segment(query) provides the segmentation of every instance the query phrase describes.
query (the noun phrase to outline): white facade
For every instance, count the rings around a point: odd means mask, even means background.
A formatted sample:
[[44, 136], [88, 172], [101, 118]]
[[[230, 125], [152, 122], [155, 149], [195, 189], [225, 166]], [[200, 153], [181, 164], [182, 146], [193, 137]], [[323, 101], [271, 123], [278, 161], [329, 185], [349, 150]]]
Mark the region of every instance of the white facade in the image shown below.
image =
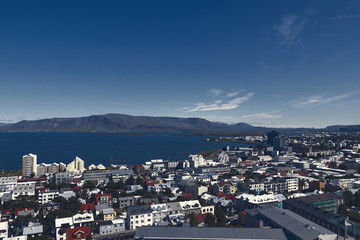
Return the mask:
[[7, 221], [5, 222], [0, 222], [0, 240], [5, 239], [9, 238], [8, 237], [8, 223]]
[[191, 160], [190, 159], [192, 167], [196, 167], [195, 168], [199, 166], [203, 166], [206, 165], [206, 161], [203, 157], [202, 155], [189, 155], [189, 157]]
[[35, 182], [21, 182], [14, 185], [12, 192], [11, 190], [12, 196], [12, 200], [15, 200], [18, 196], [23, 195], [31, 196], [35, 195]]
[[67, 165], [66, 170], [68, 172], [77, 172], [81, 173], [85, 171], [86, 170], [84, 166], [84, 161], [78, 157], [76, 157], [72, 162]]
[[22, 159], [22, 175], [25, 176], [29, 176], [33, 173], [35, 175], [37, 175], [37, 155], [33, 154], [29, 153], [31, 154], [24, 155]]
[[45, 204], [51, 202], [57, 197], [59, 196], [59, 192], [57, 191], [50, 191], [46, 192], [39, 192], [38, 200], [39, 204]]

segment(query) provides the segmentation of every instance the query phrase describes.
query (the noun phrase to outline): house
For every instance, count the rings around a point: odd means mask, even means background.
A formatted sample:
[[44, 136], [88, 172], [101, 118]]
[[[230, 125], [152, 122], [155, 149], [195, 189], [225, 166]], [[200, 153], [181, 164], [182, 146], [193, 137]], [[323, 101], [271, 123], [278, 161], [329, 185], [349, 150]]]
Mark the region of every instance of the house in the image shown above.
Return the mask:
[[26, 235], [28, 237], [32, 237], [39, 236], [43, 234], [43, 225], [39, 223], [35, 223], [29, 222], [29, 224], [25, 227], [23, 227], [23, 235]]
[[200, 196], [204, 193], [208, 191], [208, 189], [207, 187], [196, 183], [190, 182], [189, 182], [185, 184], [185, 192], [190, 193], [196, 196]]
[[203, 214], [199, 214], [195, 215], [196, 222], [197, 222], [199, 227], [205, 226], [205, 222], [208, 214], [211, 214], [216, 220], [216, 217], [211, 213], [205, 213]]
[[96, 206], [97, 205], [108, 205], [110, 207], [114, 206], [113, 205], [113, 198], [111, 194], [99, 194], [95, 195]]
[[90, 203], [86, 204], [82, 204], [81, 209], [82, 212], [88, 212], [90, 213], [94, 211], [95, 209], [95, 204], [93, 203]]
[[103, 220], [111, 220], [115, 218], [116, 217], [116, 213], [113, 208], [105, 208], [107, 209], [103, 209], [102, 212], [103, 216]]
[[34, 216], [34, 209], [32, 208], [22, 208], [20, 209], [15, 209], [15, 217], [19, 216], [23, 216], [32, 215]]
[[129, 196], [131, 197], [122, 197], [118, 198], [118, 204], [120, 209], [124, 209], [129, 206], [134, 206], [136, 204], [137, 200], [138, 199], [133, 196]]
[[98, 224], [99, 228], [98, 229], [98, 233], [101, 235], [115, 233], [121, 232], [125, 231], [125, 223], [123, 219], [112, 219], [114, 220], [110, 220], [99, 222]]
[[89, 226], [83, 226], [85, 227], [80, 227], [69, 229], [66, 230], [66, 240], [86, 240], [87, 238], [87, 237], [91, 236], [91, 227]]
[[147, 226], [151, 226], [153, 225], [153, 221], [152, 210], [150, 205], [142, 205], [140, 206], [130, 206], [127, 208], [126, 227], [128, 229], [137, 229], [138, 227]]
[[214, 194], [219, 193], [223, 193], [227, 195], [236, 193], [235, 192], [235, 187], [233, 183], [229, 181], [225, 182], [218, 182], [213, 185], [213, 192]]
[[8, 221], [3, 221], [5, 222], [0, 222], [0, 239], [7, 239], [8, 237]]

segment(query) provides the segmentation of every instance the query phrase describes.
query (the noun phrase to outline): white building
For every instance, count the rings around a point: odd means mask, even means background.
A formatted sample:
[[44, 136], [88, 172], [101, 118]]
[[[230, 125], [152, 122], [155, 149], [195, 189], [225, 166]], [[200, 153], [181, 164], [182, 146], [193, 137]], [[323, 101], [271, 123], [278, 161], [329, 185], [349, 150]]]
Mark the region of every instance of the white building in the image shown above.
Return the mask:
[[206, 161], [203, 157], [202, 155], [189, 155], [191, 166], [195, 168], [199, 166], [203, 166], [206, 165]]
[[72, 162], [67, 165], [66, 170], [68, 172], [77, 172], [81, 173], [85, 171], [86, 170], [84, 166], [84, 161], [78, 157], [76, 157]]
[[0, 240], [7, 239], [8, 237], [8, 223], [7, 221], [5, 222], [0, 222]]
[[37, 155], [33, 154], [29, 153], [31, 154], [24, 155], [22, 159], [22, 175], [27, 177], [31, 176], [31, 174], [37, 175]]
[[59, 192], [57, 191], [48, 191], [46, 192], [39, 192], [38, 196], [38, 200], [39, 204], [45, 204], [51, 202], [57, 197], [59, 196]]
[[15, 200], [18, 196], [22, 195], [31, 196], [35, 195], [35, 182], [20, 182], [15, 185], [14, 186], [12, 191], [11, 192], [12, 196], [12, 200]]
[[153, 224], [153, 219], [152, 210], [150, 205], [145, 205], [141, 206], [131, 206], [127, 208], [127, 212], [126, 225], [127, 229], [135, 229], [139, 227], [146, 226], [152, 226]]

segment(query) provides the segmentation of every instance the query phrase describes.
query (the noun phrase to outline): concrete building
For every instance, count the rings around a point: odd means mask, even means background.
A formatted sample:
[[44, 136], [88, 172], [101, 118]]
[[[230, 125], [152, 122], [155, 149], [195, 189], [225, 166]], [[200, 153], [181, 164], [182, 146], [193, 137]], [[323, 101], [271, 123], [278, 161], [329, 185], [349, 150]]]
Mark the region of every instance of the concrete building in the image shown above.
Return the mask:
[[39, 204], [44, 204], [52, 202], [55, 198], [59, 196], [59, 191], [49, 191], [45, 192], [39, 192], [38, 196], [38, 200]]
[[287, 199], [281, 194], [275, 194], [277, 195], [272, 194], [256, 195], [244, 193], [239, 195], [236, 198], [236, 205], [238, 209], [247, 209], [256, 208], [262, 206], [267, 206], [282, 207], [282, 202]]
[[213, 192], [216, 193], [223, 193], [227, 195], [236, 193], [235, 192], [235, 187], [233, 183], [231, 182], [218, 182], [213, 185]]
[[141, 206], [131, 206], [127, 208], [126, 224], [126, 228], [129, 229], [137, 229], [138, 227], [147, 226], [152, 226], [153, 224], [152, 210], [150, 205], [143, 205]]
[[282, 229], [272, 229], [250, 228], [229, 228], [207, 227], [205, 228], [197, 227], [143, 227], [137, 230], [135, 236], [134, 240], [153, 240], [168, 239], [166, 240], [184, 239], [209, 240], [207, 239], [226, 240], [234, 240], [232, 239], [245, 240], [251, 239], [255, 240], [259, 239], [264, 240], [285, 240], [287, 239]]
[[35, 195], [35, 182], [19, 182], [14, 186], [12, 191], [11, 192], [12, 196], [12, 200], [15, 200], [18, 196], [22, 195], [31, 196]]
[[86, 170], [84, 166], [84, 161], [78, 157], [76, 155], [76, 157], [72, 162], [67, 165], [66, 170], [68, 172], [79, 172], [81, 173], [85, 171]]
[[93, 181], [104, 182], [108, 181], [110, 176], [111, 176], [111, 172], [112, 171], [104, 169], [106, 170], [90, 170], [84, 171], [84, 180], [87, 181]]
[[22, 175], [27, 177], [31, 176], [31, 174], [37, 175], [37, 155], [33, 154], [29, 153], [31, 154], [24, 155], [22, 159]]
[[270, 207], [264, 207], [256, 210], [257, 214], [256, 217], [262, 220], [264, 227], [268, 227], [268, 226], [276, 228], [282, 228], [286, 235], [288, 239], [305, 240], [336, 240], [337, 234], [321, 226], [290, 211], [285, 209], [281, 209]]
[[101, 235], [108, 234], [117, 233], [125, 231], [125, 223], [123, 219], [114, 219], [112, 220], [99, 222], [98, 224], [99, 228], [98, 227], [100, 236]]

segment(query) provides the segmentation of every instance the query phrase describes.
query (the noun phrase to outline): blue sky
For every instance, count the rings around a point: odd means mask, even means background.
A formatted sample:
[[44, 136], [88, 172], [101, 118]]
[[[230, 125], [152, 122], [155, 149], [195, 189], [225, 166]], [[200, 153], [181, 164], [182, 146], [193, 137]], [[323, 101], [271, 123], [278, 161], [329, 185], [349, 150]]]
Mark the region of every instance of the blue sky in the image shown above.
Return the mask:
[[57, 117], [73, 117], [107, 113], [117, 113], [152, 116], [200, 117], [210, 120], [229, 123], [244, 122], [259, 126], [269, 126], [322, 127], [334, 124], [360, 124], [360, 78], [360, 1], [181, 1], [0, 1], [0, 122], [8, 122]]

